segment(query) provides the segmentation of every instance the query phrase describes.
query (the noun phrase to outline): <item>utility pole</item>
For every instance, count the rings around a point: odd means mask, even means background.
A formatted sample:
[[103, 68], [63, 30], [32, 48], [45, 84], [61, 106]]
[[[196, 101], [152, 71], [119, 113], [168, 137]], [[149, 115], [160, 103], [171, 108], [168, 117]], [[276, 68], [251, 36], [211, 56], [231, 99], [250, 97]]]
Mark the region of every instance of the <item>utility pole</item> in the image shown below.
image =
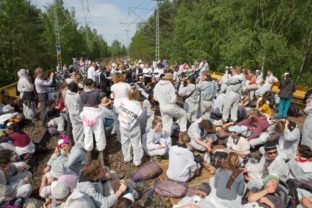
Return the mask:
[[60, 36], [60, 32], [58, 20], [57, 9], [57, 3], [55, 0], [54, 5], [54, 24], [55, 30], [56, 44], [57, 60], [57, 70], [59, 66], [60, 68], [58, 69], [62, 70], [62, 60], [61, 49]]
[[127, 57], [130, 58], [130, 55], [129, 46], [130, 48], [129, 43], [129, 29], [125, 29], [126, 34], [126, 38], [127, 50]]
[[159, 13], [160, 3], [164, 0], [153, 0], [156, 1], [157, 5], [156, 6], [156, 42], [155, 46], [156, 44], [155, 51], [155, 57], [156, 61], [160, 60], [160, 34], [159, 17]]

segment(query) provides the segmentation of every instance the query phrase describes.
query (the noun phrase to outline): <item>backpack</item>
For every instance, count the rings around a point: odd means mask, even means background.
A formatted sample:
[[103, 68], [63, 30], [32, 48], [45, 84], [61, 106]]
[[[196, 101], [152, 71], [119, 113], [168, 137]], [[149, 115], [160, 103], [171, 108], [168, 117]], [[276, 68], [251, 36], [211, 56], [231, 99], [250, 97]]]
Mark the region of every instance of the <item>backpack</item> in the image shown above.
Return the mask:
[[304, 115], [304, 114], [299, 108], [292, 104], [291, 105], [288, 110], [288, 116], [299, 117]]
[[154, 188], [155, 192], [159, 194], [159, 195], [166, 196], [174, 198], [179, 198], [183, 197], [186, 193], [188, 189], [187, 183], [180, 182], [174, 181], [170, 179], [167, 179], [163, 181], [156, 184]]
[[216, 96], [217, 90], [217, 86], [215, 82], [213, 81], [209, 82], [203, 87], [205, 88], [201, 90], [201, 99], [205, 101], [210, 101]]
[[163, 171], [161, 167], [155, 162], [151, 162], [146, 164], [145, 164], [142, 166], [132, 175], [131, 180], [134, 182], [138, 182], [140, 181], [152, 179], [158, 177]]

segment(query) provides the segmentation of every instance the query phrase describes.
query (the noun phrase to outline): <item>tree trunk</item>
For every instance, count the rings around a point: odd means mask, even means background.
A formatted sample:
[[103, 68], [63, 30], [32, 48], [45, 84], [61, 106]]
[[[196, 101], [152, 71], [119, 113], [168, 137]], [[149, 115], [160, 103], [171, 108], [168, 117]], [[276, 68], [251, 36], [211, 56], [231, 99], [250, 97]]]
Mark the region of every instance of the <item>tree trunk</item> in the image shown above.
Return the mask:
[[303, 71], [305, 63], [308, 53], [311, 43], [312, 39], [312, 30], [311, 30], [309, 35], [309, 39], [308, 39], [306, 48], [304, 52], [304, 57], [303, 55], [302, 62], [300, 68], [300, 73]]

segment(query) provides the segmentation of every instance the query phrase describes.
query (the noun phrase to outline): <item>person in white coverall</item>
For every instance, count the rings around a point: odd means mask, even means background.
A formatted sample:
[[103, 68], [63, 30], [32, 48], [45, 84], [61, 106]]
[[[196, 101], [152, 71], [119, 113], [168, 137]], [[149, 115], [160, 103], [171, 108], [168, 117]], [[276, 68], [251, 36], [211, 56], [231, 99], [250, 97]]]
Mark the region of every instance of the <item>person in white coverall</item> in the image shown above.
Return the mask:
[[143, 137], [143, 147], [146, 153], [150, 156], [154, 156], [158, 155], [161, 156], [167, 154], [171, 145], [171, 139], [169, 134], [168, 136], [168, 132], [164, 132], [162, 129], [162, 123], [160, 118], [159, 117], [155, 117], [152, 123], [152, 129], [149, 130]]
[[226, 83], [226, 82], [231, 76], [231, 71], [229, 67], [227, 66], [226, 65], [226, 69], [224, 74], [219, 82], [220, 86], [221, 84], [220, 93], [225, 93], [228, 86]]
[[279, 140], [278, 149], [279, 155], [285, 160], [290, 160], [295, 158], [300, 139], [300, 131], [298, 127], [295, 122], [290, 121], [286, 119], [284, 120], [285, 119], [278, 121], [275, 125], [275, 131], [279, 133], [279, 137], [278, 142]]
[[177, 98], [177, 96], [175, 92], [175, 89], [171, 81], [172, 79], [172, 74], [170, 73], [166, 73], [163, 77], [156, 85], [154, 89], [154, 99], [159, 102], [160, 110], [161, 113], [164, 130], [170, 133], [171, 136], [172, 128], [172, 119], [174, 118], [178, 118], [179, 122], [180, 132], [186, 132], [187, 130], [187, 113], [181, 108], [176, 104]]
[[166, 173], [169, 179], [176, 181], [182, 182], [186, 182], [187, 181], [195, 175], [200, 167], [200, 164], [195, 162], [193, 153], [188, 149], [186, 145], [190, 140], [187, 134], [183, 134], [181, 138], [181, 144], [179, 143], [176, 145], [171, 147], [169, 151], [169, 164], [168, 169]]
[[265, 82], [260, 88], [255, 91], [255, 95], [258, 96], [263, 96], [266, 92], [270, 91], [273, 84], [279, 81], [278, 80], [275, 76], [274, 77], [272, 71], [270, 70], [267, 71], [267, 75], [265, 81]]
[[78, 142], [76, 141], [83, 142], [84, 140], [84, 136], [83, 125], [81, 120], [79, 116], [82, 111], [82, 103], [80, 97], [78, 93], [78, 85], [76, 82], [72, 81], [68, 86], [68, 90], [65, 95], [65, 105], [67, 110], [69, 114], [69, 116], [72, 126], [72, 130], [73, 138], [74, 142]]
[[120, 104], [120, 100], [125, 98], [128, 99], [128, 90], [131, 88], [129, 84], [127, 83], [125, 83], [125, 77], [123, 74], [119, 73], [115, 73], [112, 78], [113, 83], [114, 83], [111, 87], [111, 96], [114, 100], [113, 110], [114, 114], [114, 123], [117, 136], [117, 140], [121, 141], [120, 140], [120, 126], [118, 118], [118, 113], [119, 109], [118, 109]]
[[312, 120], [312, 94], [308, 96], [307, 97], [306, 102], [306, 106], [304, 110], [304, 111], [307, 115], [307, 116], [304, 122], [303, 129], [302, 139], [301, 143], [302, 145], [306, 145], [310, 147], [312, 147], [312, 130], [311, 126]]
[[238, 107], [241, 94], [242, 85], [244, 81], [244, 79], [240, 73], [240, 69], [238, 68], [234, 68], [233, 71], [233, 75], [225, 82], [228, 86], [226, 92], [224, 103], [224, 106], [222, 114], [222, 119], [225, 124], [228, 120], [230, 116], [231, 120], [232, 121], [237, 121], [238, 117], [237, 118], [238, 111]]
[[209, 120], [210, 118], [211, 113], [213, 109], [213, 99], [215, 98], [217, 90], [217, 83], [212, 80], [211, 77], [211, 73], [208, 71], [204, 71], [201, 75], [199, 79], [199, 83], [197, 84], [200, 95], [199, 107], [201, 107], [198, 110], [201, 114], [204, 119]]
[[95, 135], [96, 147], [99, 152], [99, 159], [104, 166], [104, 157], [103, 152], [106, 146], [106, 137], [103, 122], [103, 115], [101, 110], [98, 106], [100, 103], [100, 98], [101, 96], [98, 90], [94, 88], [94, 81], [88, 78], [85, 82], [85, 89], [80, 95], [81, 100], [84, 106], [83, 111], [79, 114], [83, 124], [84, 134], [85, 138], [84, 139], [84, 144], [86, 151], [88, 151], [89, 156], [91, 156], [90, 152], [93, 150], [93, 134]]
[[120, 123], [121, 143], [122, 147], [122, 151], [124, 158], [124, 162], [128, 162], [132, 161], [131, 150], [131, 146], [133, 150], [133, 165], [138, 166], [142, 164], [142, 158], [144, 153], [142, 147], [141, 138], [140, 117], [142, 113], [142, 109], [141, 105], [139, 101], [137, 101], [138, 97], [138, 91], [131, 89], [128, 90], [129, 95], [129, 99], [122, 99], [118, 108], [118, 115], [119, 113], [118, 119]]
[[[195, 78], [191, 76], [186, 79], [184, 78], [182, 78], [181, 83], [179, 89], [179, 95], [185, 98], [184, 107], [184, 109], [187, 113], [187, 117], [190, 122], [191, 122], [195, 121], [196, 117], [196, 113], [198, 108], [199, 96], [199, 92], [195, 83]], [[185, 80], [187, 83], [187, 85], [185, 85]]]
[[188, 130], [188, 135], [190, 136], [191, 140], [190, 144], [191, 144], [194, 149], [201, 151], [206, 151], [210, 152], [212, 151], [211, 146], [215, 138], [211, 133], [213, 130], [213, 125], [207, 120], [201, 119], [199, 119], [192, 123]]
[[242, 169], [242, 171], [246, 172], [248, 176], [246, 178], [248, 182], [247, 187], [250, 189], [254, 187], [257, 188], [261, 188], [263, 185], [261, 178], [262, 178], [268, 175], [273, 175], [277, 176], [281, 180], [285, 182], [288, 178], [289, 172], [289, 168], [282, 157], [279, 156], [277, 149], [277, 143], [273, 141], [270, 140], [265, 143], [264, 148], [265, 152], [261, 159], [259, 163], [252, 163], [248, 162], [245, 169]]

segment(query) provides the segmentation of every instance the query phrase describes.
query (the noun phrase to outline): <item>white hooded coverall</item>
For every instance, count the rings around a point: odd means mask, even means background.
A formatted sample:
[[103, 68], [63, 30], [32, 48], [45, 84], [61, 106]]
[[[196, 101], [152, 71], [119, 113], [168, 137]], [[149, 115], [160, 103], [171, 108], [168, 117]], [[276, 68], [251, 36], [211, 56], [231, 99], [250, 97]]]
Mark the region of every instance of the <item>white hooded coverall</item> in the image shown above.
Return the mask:
[[125, 162], [129, 162], [132, 160], [131, 151], [131, 145], [133, 149], [133, 161], [134, 165], [139, 166], [142, 162], [141, 160], [143, 156], [143, 152], [141, 140], [141, 131], [140, 124], [139, 120], [142, 113], [142, 109], [140, 103], [136, 101], [126, 99], [120, 100], [119, 110], [119, 114], [118, 119], [120, 123], [121, 142], [122, 146], [122, 150]]
[[175, 92], [175, 89], [171, 82], [167, 80], [160, 80], [156, 85], [154, 89], [154, 97], [159, 103], [162, 119], [164, 130], [171, 133], [172, 131], [172, 119], [174, 118], [178, 118], [179, 122], [180, 132], [186, 132], [187, 130], [187, 113], [181, 108], [176, 104], [177, 98], [177, 96]]
[[94, 132], [97, 149], [98, 151], [102, 151], [105, 149], [106, 145], [106, 139], [103, 122], [103, 117], [102, 112], [100, 108], [88, 107], [83, 107], [83, 111], [80, 113], [80, 117], [83, 123], [84, 135], [85, 136], [84, 141], [84, 148], [88, 151], [92, 151], [93, 149], [93, 134]]

